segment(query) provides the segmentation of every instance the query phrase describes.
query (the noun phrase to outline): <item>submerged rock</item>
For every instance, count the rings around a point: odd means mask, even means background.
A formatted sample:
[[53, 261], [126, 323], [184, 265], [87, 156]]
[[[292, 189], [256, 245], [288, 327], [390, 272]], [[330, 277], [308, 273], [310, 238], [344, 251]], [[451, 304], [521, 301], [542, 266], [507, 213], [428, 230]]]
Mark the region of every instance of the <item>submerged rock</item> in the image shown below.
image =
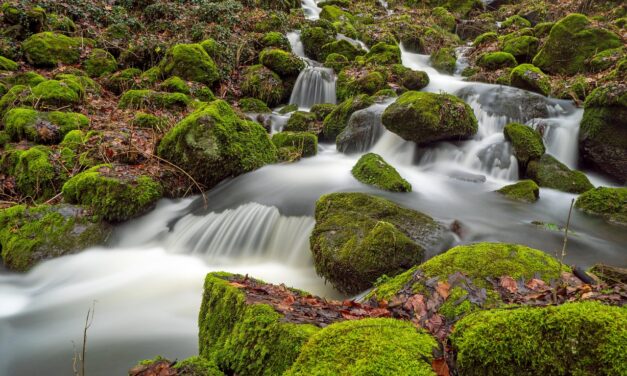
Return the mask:
[[384, 190], [395, 192], [411, 192], [411, 184], [401, 177], [394, 167], [390, 165], [379, 155], [373, 153], [363, 154], [351, 171], [353, 176], [362, 183], [374, 186]]
[[497, 192], [511, 199], [519, 201], [528, 202], [534, 202], [538, 200], [539, 196], [539, 188], [537, 184], [532, 180], [524, 180], [514, 184], [508, 185], [501, 188]]
[[433, 252], [444, 245], [446, 230], [430, 217], [422, 213], [401, 207], [388, 200], [361, 193], [333, 193], [321, 197], [316, 204], [316, 223], [310, 239], [311, 248], [317, 273], [331, 282], [338, 290], [349, 293], [357, 293], [371, 286], [376, 279], [383, 275], [393, 276], [422, 261], [427, 251]]
[[587, 213], [604, 217], [610, 222], [627, 225], [627, 188], [615, 188], [600, 187], [586, 191], [577, 198], [575, 207]]
[[584, 173], [576, 170], [572, 170], [562, 163], [548, 154], [544, 154], [540, 159], [529, 162], [526, 172], [526, 177], [533, 180], [541, 187], [550, 188], [570, 193], [582, 193], [594, 187]]

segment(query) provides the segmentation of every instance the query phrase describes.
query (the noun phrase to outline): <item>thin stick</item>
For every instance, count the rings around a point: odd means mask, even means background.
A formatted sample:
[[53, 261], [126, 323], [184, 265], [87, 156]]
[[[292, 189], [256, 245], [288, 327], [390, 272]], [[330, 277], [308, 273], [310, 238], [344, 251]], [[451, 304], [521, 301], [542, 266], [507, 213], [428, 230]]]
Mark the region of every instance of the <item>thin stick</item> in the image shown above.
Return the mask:
[[564, 238], [560, 261], [560, 271], [561, 269], [561, 265], [566, 254], [568, 235], [570, 223], [573, 207], [574, 207], [575, 199], [572, 199], [569, 211], [566, 225]]
[[83, 341], [81, 361], [81, 376], [85, 376], [86, 353], [87, 333], [88, 330], [92, 325], [95, 312], [95, 301], [93, 301], [92, 306], [88, 311], [86, 318], [83, 335]]

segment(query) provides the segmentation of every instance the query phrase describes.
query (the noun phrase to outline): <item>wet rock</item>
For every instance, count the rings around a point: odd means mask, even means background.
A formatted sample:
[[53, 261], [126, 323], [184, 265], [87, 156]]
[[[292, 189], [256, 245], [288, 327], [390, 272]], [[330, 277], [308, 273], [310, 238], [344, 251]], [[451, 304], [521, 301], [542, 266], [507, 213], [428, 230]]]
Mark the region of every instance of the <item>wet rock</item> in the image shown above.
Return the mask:
[[376, 142], [383, 133], [383, 127], [381, 123], [381, 114], [369, 109], [363, 109], [352, 114], [345, 129], [337, 136], [336, 141], [337, 148], [340, 152], [348, 154], [363, 152], [370, 149]]
[[389, 165], [381, 156], [373, 153], [363, 154], [351, 171], [354, 177], [362, 183], [374, 186], [378, 188], [394, 192], [411, 192], [411, 185], [404, 179], [400, 175], [393, 166]]
[[570, 193], [581, 193], [594, 188], [584, 173], [576, 170], [572, 170], [562, 163], [548, 154], [544, 154], [540, 159], [529, 162], [526, 172], [526, 177], [536, 182], [540, 187], [551, 188]]
[[585, 192], [578, 197], [575, 206], [576, 208], [590, 214], [600, 216], [613, 223], [627, 225], [627, 188], [615, 188], [599, 187]]
[[477, 85], [467, 87], [460, 90], [455, 94], [468, 102], [472, 100], [477, 102], [485, 112], [491, 115], [505, 116], [508, 120], [524, 123], [532, 119], [549, 117], [550, 114], [549, 107], [551, 103], [544, 97], [534, 93], [505, 86], [500, 86], [496, 87], [490, 86]]
[[514, 184], [508, 185], [501, 188], [497, 192], [513, 200], [531, 203], [537, 201], [539, 197], [539, 187], [534, 181], [530, 180], [524, 180]]

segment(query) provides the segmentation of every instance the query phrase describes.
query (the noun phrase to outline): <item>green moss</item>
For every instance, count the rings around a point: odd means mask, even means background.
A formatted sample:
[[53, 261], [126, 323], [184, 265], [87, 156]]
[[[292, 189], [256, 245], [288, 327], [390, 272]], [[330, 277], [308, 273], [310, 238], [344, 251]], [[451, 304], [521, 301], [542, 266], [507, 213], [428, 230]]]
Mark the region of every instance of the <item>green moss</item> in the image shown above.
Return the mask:
[[555, 24], [554, 22], [543, 22], [536, 24], [533, 28], [534, 32], [534, 36], [538, 38], [542, 38], [548, 35]]
[[46, 81], [46, 78], [37, 73], [33, 71], [29, 71], [25, 72], [18, 72], [14, 74], [3, 79], [3, 81], [11, 85], [23, 85], [33, 87], [37, 85], [42, 82]]
[[609, 49], [602, 51], [594, 55], [587, 63], [589, 70], [593, 72], [597, 72], [605, 70], [610, 68], [617, 64], [620, 59], [625, 57], [625, 47]]
[[140, 69], [134, 68], [129, 68], [115, 73], [106, 78], [103, 82], [103, 85], [109, 90], [116, 94], [120, 94], [126, 91], [139, 88], [138, 79], [142, 73]]
[[298, 111], [299, 108], [297, 104], [291, 104], [281, 107], [281, 108], [278, 112], [279, 114], [284, 115]]
[[581, 193], [594, 188], [584, 173], [576, 170], [571, 170], [566, 166], [548, 154], [544, 154], [539, 160], [533, 160], [529, 162], [526, 172], [526, 176], [534, 181], [541, 187], [556, 189], [562, 191], [572, 193]]
[[301, 70], [305, 67], [305, 63], [297, 56], [289, 52], [276, 48], [269, 48], [262, 51], [259, 58], [261, 64], [268, 68], [282, 77], [290, 77], [297, 76]]
[[322, 196], [317, 202], [315, 215], [316, 223], [310, 241], [316, 272], [328, 280], [339, 290], [348, 293], [357, 293], [371, 286], [382, 275], [394, 276], [421, 262], [424, 256], [425, 248], [431, 248], [441, 237], [441, 228], [433, 219], [421, 213], [401, 207], [390, 201], [361, 193], [335, 193]]
[[385, 110], [382, 119], [384, 126], [391, 131], [406, 139], [422, 145], [441, 140], [466, 138], [475, 134], [478, 129], [478, 124], [472, 109], [464, 102], [458, 98], [451, 95], [409, 91], [400, 96], [396, 101]]
[[23, 205], [18, 205], [0, 211], [0, 245], [3, 263], [9, 269], [19, 271], [26, 271], [40, 261], [76, 252], [101, 243], [105, 240], [110, 228], [82, 208], [65, 205], [54, 206], [44, 205], [33, 207], [27, 207]]
[[426, 72], [422, 71], [407, 70], [403, 73], [401, 82], [404, 88], [417, 91], [422, 89], [428, 85], [430, 81], [429, 77]]
[[401, 57], [400, 48], [395, 44], [388, 44], [384, 42], [380, 42], [375, 44], [365, 56], [365, 61], [371, 64], [380, 65], [401, 64]]
[[456, 66], [456, 62], [455, 49], [446, 47], [438, 49], [435, 53], [431, 55], [430, 59], [432, 66], [436, 69], [441, 72], [450, 74], [454, 73]]
[[313, 131], [314, 127], [317, 117], [315, 113], [302, 111], [295, 111], [291, 116], [284, 127], [284, 131], [297, 132], [304, 132]]
[[506, 125], [503, 132], [506, 140], [511, 142], [513, 146], [515, 155], [520, 165], [524, 167], [532, 160], [540, 159], [545, 152], [545, 147], [543, 143], [542, 136], [532, 128], [522, 124], [516, 123], [511, 123]]
[[313, 156], [317, 154], [317, 138], [315, 134], [307, 132], [284, 132], [273, 134], [272, 141], [278, 149], [285, 147], [293, 148], [298, 151], [300, 156], [305, 157]]
[[185, 109], [190, 103], [190, 99], [186, 94], [176, 93], [157, 92], [150, 90], [127, 90], [122, 96], [118, 104], [119, 108], [126, 109], [142, 109], [146, 108], [155, 109]]
[[262, 126], [257, 123], [240, 119], [226, 102], [217, 100], [200, 108], [181, 121], [165, 135], [158, 147], [158, 152], [160, 156], [182, 168], [207, 188], [211, 188], [224, 179], [247, 172], [276, 161], [276, 150]]
[[290, 51], [291, 47], [289, 42], [285, 35], [279, 32], [268, 32], [262, 37], [261, 42], [263, 46], [267, 48], [270, 47], [278, 48], [283, 50]]
[[272, 111], [264, 102], [258, 99], [254, 98], [244, 98], [239, 100], [239, 106], [243, 112], [263, 113], [271, 113]]
[[61, 112], [57, 111], [46, 113], [39, 113], [34, 110], [26, 108], [17, 108], [8, 111], [4, 118], [5, 128], [7, 132], [14, 141], [18, 141], [24, 139], [40, 143], [57, 143], [69, 132], [76, 129], [87, 127], [89, 123], [89, 119], [82, 114]]
[[498, 40], [498, 35], [496, 32], [490, 31], [477, 36], [473, 42], [473, 46], [479, 46], [484, 43], [493, 42]]
[[116, 175], [114, 168], [110, 165], [99, 165], [78, 174], [69, 179], [62, 187], [63, 198], [70, 203], [83, 205], [92, 209], [94, 213], [109, 221], [116, 222], [122, 222], [142, 214], [154, 205], [157, 200], [162, 197], [162, 187], [150, 177], [140, 175], [124, 174]]
[[76, 32], [77, 28], [75, 23], [68, 17], [64, 15], [56, 14], [48, 14], [47, 19], [47, 23], [49, 27], [52, 31], [55, 31], [70, 35], [75, 32]]
[[0, 99], [0, 116], [4, 116], [5, 112], [14, 107], [16, 103], [19, 103], [24, 96], [27, 91], [28, 87], [21, 85], [16, 85], [10, 88], [7, 93], [3, 95]]
[[76, 91], [73, 87], [66, 82], [55, 80], [49, 80], [43, 82], [32, 88], [31, 94], [28, 96], [27, 101], [42, 107], [62, 107], [70, 105], [77, 104], [81, 101], [80, 93]]
[[436, 375], [431, 366], [433, 358], [433, 351], [438, 347], [435, 339], [425, 332], [416, 330], [412, 324], [400, 320], [379, 318], [348, 321], [333, 324], [313, 335], [303, 348], [301, 354], [285, 376], [326, 375], [357, 376], [394, 375]]
[[306, 324], [300, 325], [282, 322], [282, 316], [267, 304], [247, 304], [245, 294], [236, 287], [229, 284], [230, 275], [226, 273], [209, 273], [205, 279], [203, 299], [199, 316], [199, 351], [202, 358], [214, 360], [220, 368], [239, 374], [254, 375], [279, 375], [288, 369], [298, 356], [302, 347], [319, 328]]
[[312, 27], [303, 27], [301, 33], [301, 38], [306, 55], [316, 60], [320, 60], [320, 54], [324, 45], [331, 43], [335, 40], [335, 35], [333, 31], [317, 26]]
[[37, 135], [33, 128], [38, 118], [38, 112], [29, 108], [15, 108], [8, 111], [5, 115], [3, 120], [4, 124], [4, 129], [11, 138], [16, 141], [27, 138], [34, 141]]
[[347, 125], [350, 117], [354, 112], [371, 106], [374, 102], [370, 97], [365, 94], [363, 94], [346, 100], [334, 108], [332, 112], [324, 118], [323, 125], [323, 135], [325, 140], [334, 141]]
[[349, 62], [346, 56], [336, 53], [330, 53], [332, 54], [328, 54], [325, 60], [324, 65], [326, 67], [332, 68], [335, 72], [339, 72], [345, 67], [349, 64]]
[[477, 61], [477, 65], [484, 68], [492, 70], [500, 69], [506, 67], [513, 67], [517, 65], [516, 59], [511, 53], [498, 51], [499, 52], [491, 52], [485, 53], [480, 56]]
[[366, 53], [362, 49], [343, 39], [340, 39], [326, 44], [322, 46], [322, 49], [319, 55], [321, 60], [326, 60], [330, 55], [335, 54], [339, 54], [344, 56], [348, 61], [352, 61], [358, 56], [364, 55]]
[[186, 81], [177, 76], [172, 76], [167, 79], [159, 86], [161, 90], [168, 92], [181, 93], [187, 95], [191, 94], [191, 91]]
[[220, 78], [217, 66], [213, 60], [201, 45], [197, 44], [178, 44], [169, 49], [159, 66], [164, 76], [178, 76], [186, 80], [199, 82], [211, 85]]
[[241, 84], [241, 88], [244, 95], [262, 100], [270, 106], [278, 105], [286, 95], [286, 92], [281, 79], [277, 74], [262, 65], [254, 65], [246, 69], [243, 80]]
[[68, 37], [64, 35], [51, 32], [45, 32], [33, 35], [26, 40], [22, 45], [22, 49], [27, 60], [31, 64], [35, 66], [48, 67], [53, 67], [60, 63], [69, 64], [74, 64], [79, 61], [80, 55], [81, 39]]
[[84, 64], [85, 70], [90, 77], [98, 77], [115, 72], [117, 69], [117, 62], [115, 58], [108, 52], [102, 49], [94, 49], [90, 54]]
[[503, 51], [512, 55], [520, 62], [530, 62], [536, 54], [540, 43], [539, 39], [533, 36], [528, 36], [524, 35], [508, 39], [503, 45]]
[[465, 289], [457, 286], [450, 289], [449, 294], [444, 303], [439, 307], [438, 312], [448, 320], [454, 321], [474, 311], [478, 310], [478, 306], [472, 303], [468, 298], [468, 291]]
[[194, 356], [178, 362], [172, 367], [177, 370], [179, 376], [224, 376], [224, 373], [220, 371], [214, 362], [203, 358], [199, 356]]
[[456, 22], [455, 18], [449, 11], [442, 7], [437, 7], [433, 9], [431, 14], [434, 19], [436, 24], [446, 30], [450, 32], [455, 32]]
[[338, 21], [353, 21], [353, 16], [349, 13], [336, 6], [332, 5], [324, 5], [320, 14], [320, 18], [333, 22]]
[[592, 27], [591, 23], [585, 15], [575, 13], [567, 16], [559, 21], [552, 27], [548, 39], [533, 60], [533, 64], [548, 72], [561, 74], [572, 75], [585, 70], [585, 61], [597, 53], [608, 49], [620, 47], [622, 43], [619, 36], [605, 29]]
[[411, 185], [404, 179], [400, 175], [393, 166], [389, 165], [381, 156], [373, 153], [367, 153], [361, 157], [351, 171], [353, 176], [362, 183], [372, 185], [381, 189], [396, 192], [411, 192]]
[[15, 71], [18, 69], [19, 65], [15, 62], [14, 61], [2, 56], [0, 56], [0, 71]]
[[537, 184], [532, 180], [523, 180], [516, 183], [502, 187], [497, 192], [513, 200], [525, 202], [536, 202], [539, 197], [539, 188]]
[[316, 104], [311, 107], [310, 112], [316, 115], [316, 119], [319, 121], [323, 121], [331, 112], [337, 108], [337, 105], [328, 103], [323, 103], [325, 104]]
[[518, 15], [514, 15], [514, 16], [509, 17], [504, 21], [501, 23], [501, 27], [504, 28], [508, 28], [512, 27], [517, 28], [522, 28], [531, 27], [531, 22], [528, 20]]
[[511, 310], [497, 310], [478, 312], [468, 316], [457, 323], [454, 331], [450, 338], [457, 353], [457, 365], [461, 374], [468, 375], [596, 375], [616, 375], [624, 373], [627, 357], [624, 346], [627, 341], [627, 310], [617, 307], [611, 307], [595, 302], [569, 303], [555, 307], [539, 308], [527, 307]]
[[141, 112], [137, 112], [134, 117], [132, 123], [133, 127], [152, 129], [159, 131], [164, 129], [167, 125], [167, 121], [164, 118], [150, 114]]
[[372, 95], [378, 91], [387, 88], [386, 79], [379, 71], [366, 71], [356, 75], [346, 71], [341, 71], [336, 82], [336, 93], [338, 100], [342, 101], [360, 94], [365, 94]]
[[551, 92], [551, 86], [548, 77], [537, 67], [531, 64], [521, 64], [512, 70], [510, 76], [510, 84], [515, 87], [536, 92], [546, 96]]
[[576, 202], [575, 207], [587, 213], [601, 216], [612, 222], [627, 224], [627, 188], [615, 188], [599, 187], [585, 192], [578, 197]]

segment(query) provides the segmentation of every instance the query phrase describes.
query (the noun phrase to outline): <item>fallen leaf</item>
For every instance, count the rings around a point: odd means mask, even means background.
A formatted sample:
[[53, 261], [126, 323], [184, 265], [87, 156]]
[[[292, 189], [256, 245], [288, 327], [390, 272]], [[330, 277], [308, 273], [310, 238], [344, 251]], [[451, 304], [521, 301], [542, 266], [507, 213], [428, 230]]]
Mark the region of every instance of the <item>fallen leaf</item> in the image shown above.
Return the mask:
[[512, 278], [508, 276], [504, 276], [500, 278], [499, 285], [504, 288], [511, 293], [515, 293], [518, 291], [518, 287], [516, 281]]

